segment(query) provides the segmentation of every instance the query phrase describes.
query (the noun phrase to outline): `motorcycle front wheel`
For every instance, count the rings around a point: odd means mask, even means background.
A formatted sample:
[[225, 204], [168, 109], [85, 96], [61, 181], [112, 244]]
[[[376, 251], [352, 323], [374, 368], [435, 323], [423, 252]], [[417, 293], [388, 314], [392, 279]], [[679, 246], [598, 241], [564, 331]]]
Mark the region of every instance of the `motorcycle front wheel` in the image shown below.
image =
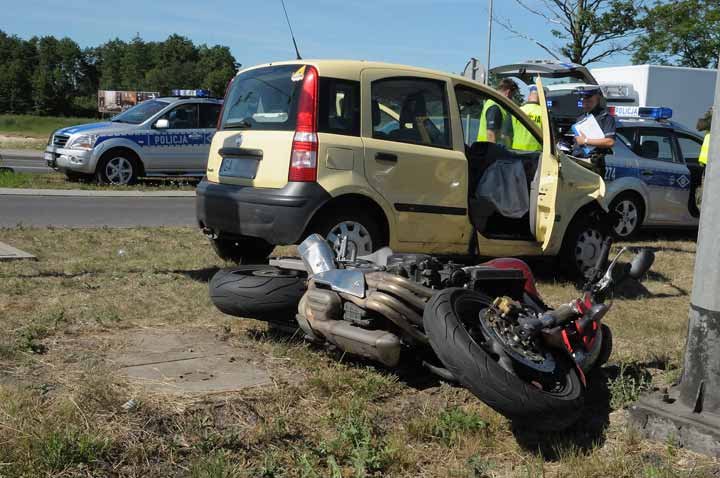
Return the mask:
[[503, 352], [492, 339], [479, 332], [482, 328], [474, 326], [481, 320], [481, 315], [492, 303], [492, 299], [485, 294], [462, 288], [449, 288], [439, 292], [432, 297], [426, 306], [423, 318], [424, 327], [432, 348], [445, 366], [463, 385], [490, 407], [509, 418], [516, 424], [544, 431], [556, 431], [564, 429], [576, 422], [582, 412], [584, 401], [584, 387], [574, 363], [561, 353], [552, 354], [553, 369], [529, 374], [524, 364], [516, 363], [517, 373], [509, 373], [507, 364], [512, 354]]

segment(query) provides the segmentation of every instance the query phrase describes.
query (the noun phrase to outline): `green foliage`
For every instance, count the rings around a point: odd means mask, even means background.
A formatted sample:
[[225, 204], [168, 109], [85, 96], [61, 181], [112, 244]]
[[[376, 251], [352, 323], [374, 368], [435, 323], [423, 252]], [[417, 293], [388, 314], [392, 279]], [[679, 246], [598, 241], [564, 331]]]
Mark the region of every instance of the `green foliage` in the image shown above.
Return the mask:
[[92, 118], [39, 116], [33, 115], [0, 114], [0, 133], [19, 134], [40, 138], [46, 140], [52, 132], [60, 128], [94, 121], [96, 120]]
[[56, 472], [60, 472], [74, 465], [91, 464], [103, 457], [109, 447], [109, 441], [84, 432], [71, 429], [54, 430], [46, 436], [36, 441], [33, 448], [34, 453], [45, 469]]
[[127, 42], [117, 38], [97, 47], [82, 49], [71, 39], [48, 36], [26, 40], [0, 32], [0, 99], [0, 113], [34, 113], [42, 115], [96, 115], [97, 89], [158, 91], [162, 94], [169, 94], [171, 89], [180, 88], [185, 89], [204, 88], [222, 96], [227, 83], [236, 72], [238, 65], [227, 46], [196, 45], [190, 40], [175, 33], [162, 42], [146, 42], [137, 36]]
[[192, 464], [190, 468], [190, 478], [238, 478], [243, 476], [239, 466], [233, 464], [233, 460], [225, 451], [218, 451], [207, 456], [203, 456]]
[[609, 381], [608, 386], [611, 397], [610, 404], [613, 409], [619, 409], [639, 399], [641, 393], [650, 390], [652, 381], [648, 374], [635, 366], [622, 363], [617, 377]]
[[644, 8], [644, 17], [641, 24], [646, 33], [635, 41], [634, 45], [636, 49], [633, 58], [634, 63], [647, 63], [674, 64], [682, 66], [701, 68], [717, 68], [720, 43], [720, 5], [717, 1], [695, 0], [680, 0], [671, 2], [656, 1], [653, 6]]

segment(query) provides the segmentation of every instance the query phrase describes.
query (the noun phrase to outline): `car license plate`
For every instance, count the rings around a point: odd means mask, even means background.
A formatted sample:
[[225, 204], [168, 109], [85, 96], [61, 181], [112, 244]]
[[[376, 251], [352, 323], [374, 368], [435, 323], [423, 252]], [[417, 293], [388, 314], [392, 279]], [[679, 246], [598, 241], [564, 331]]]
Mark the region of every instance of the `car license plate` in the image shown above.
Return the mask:
[[219, 176], [252, 179], [256, 177], [259, 161], [257, 158], [223, 158], [219, 172]]

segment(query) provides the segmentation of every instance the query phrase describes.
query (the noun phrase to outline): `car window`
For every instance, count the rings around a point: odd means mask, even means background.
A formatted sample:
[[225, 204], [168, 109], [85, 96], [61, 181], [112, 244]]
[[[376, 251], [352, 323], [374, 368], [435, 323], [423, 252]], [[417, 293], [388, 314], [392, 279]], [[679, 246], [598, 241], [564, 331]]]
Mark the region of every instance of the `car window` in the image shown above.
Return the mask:
[[204, 103], [200, 105], [200, 114], [199, 127], [204, 129], [208, 129], [210, 128], [214, 129], [217, 127], [218, 117], [220, 113], [222, 105], [218, 104]]
[[359, 136], [360, 132], [360, 86], [359, 82], [334, 79], [322, 77], [320, 81], [320, 96], [318, 126], [318, 131], [328, 133]]
[[187, 103], [177, 106], [164, 115], [163, 118], [169, 120], [169, 129], [194, 129], [198, 128], [198, 104]]
[[[540, 142], [514, 113], [491, 99], [482, 91], [463, 86], [457, 86], [455, 91], [459, 109], [465, 145], [469, 146], [478, 141], [493, 142], [504, 145], [508, 148], [523, 151], [538, 151], [542, 149]], [[527, 115], [536, 116], [529, 109]]]
[[134, 106], [123, 112], [113, 117], [110, 121], [115, 122], [133, 124], [139, 124], [147, 120], [164, 108], [168, 106], [169, 103], [165, 101], [155, 100], [148, 100]]
[[677, 134], [677, 139], [680, 150], [684, 160], [688, 163], [698, 163], [698, 160], [702, 145], [702, 141], [689, 135]]
[[639, 129], [637, 144], [635, 150], [636, 154], [644, 158], [669, 162], [678, 162], [673, 145], [673, 137], [670, 131], [658, 129]]
[[451, 148], [450, 125], [445, 82], [426, 79], [401, 77], [372, 81], [371, 88], [373, 138], [401, 142], [448, 148]]
[[631, 128], [617, 128], [616, 133], [616, 139], [620, 141], [627, 147], [630, 149], [633, 149], [633, 145], [635, 129]]

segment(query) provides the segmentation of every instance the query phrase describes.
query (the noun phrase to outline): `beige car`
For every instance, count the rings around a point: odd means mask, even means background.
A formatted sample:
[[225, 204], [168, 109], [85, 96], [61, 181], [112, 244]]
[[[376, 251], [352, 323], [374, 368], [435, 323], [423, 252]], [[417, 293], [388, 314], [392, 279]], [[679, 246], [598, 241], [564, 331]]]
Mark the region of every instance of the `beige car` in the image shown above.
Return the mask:
[[[562, 256], [561, 264], [570, 272], [582, 272], [593, 266], [606, 235], [607, 209], [602, 201], [606, 185], [600, 176], [556, 150], [547, 110], [543, 108], [542, 131], [515, 104], [492, 89], [461, 76], [409, 66], [360, 61], [302, 60], [257, 66], [240, 71], [228, 87], [217, 132], [212, 139], [206, 177], [197, 188], [197, 218], [221, 258], [241, 262], [263, 261], [276, 245], [295, 244], [316, 231], [334, 243], [339, 235], [347, 235], [350, 247], [361, 256], [388, 244], [394, 251], [486, 257], [525, 256]], [[515, 140], [525, 134], [543, 145], [541, 151], [517, 148]], [[499, 121], [488, 123], [480, 119], [492, 108]], [[494, 128], [491, 143], [484, 130]], [[546, 104], [540, 87], [540, 105]]]

